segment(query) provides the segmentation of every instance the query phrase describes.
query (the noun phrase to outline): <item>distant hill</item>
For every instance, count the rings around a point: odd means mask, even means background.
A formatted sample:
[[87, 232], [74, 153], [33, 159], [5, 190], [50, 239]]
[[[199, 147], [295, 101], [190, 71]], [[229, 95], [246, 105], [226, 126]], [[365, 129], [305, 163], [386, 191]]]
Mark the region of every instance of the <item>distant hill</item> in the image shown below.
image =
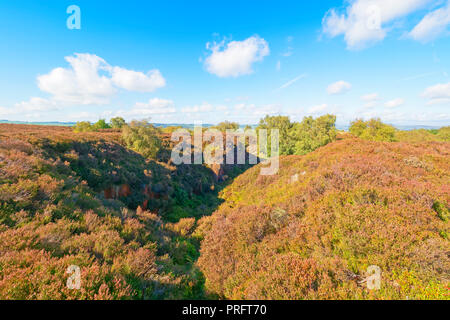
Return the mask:
[[0, 123], [7, 124], [17, 124], [34, 125], [53, 126], [73, 126], [77, 123], [73, 122], [34, 122], [18, 121], [0, 120]]
[[[66, 126], [71, 127], [76, 125], [76, 122], [34, 122], [18, 121], [0, 120], [0, 123], [7, 124], [17, 124], [32, 125], [53, 126]], [[173, 123], [169, 124], [153, 123], [155, 126], [164, 128], [169, 127], [174, 127], [193, 128], [195, 124], [181, 124]], [[214, 126], [211, 124], [203, 124], [203, 127], [209, 127]]]
[[[0, 123], [20, 124], [37, 125], [63, 126], [67, 126], [71, 127], [77, 124], [74, 122], [34, 122], [18, 121], [0, 120]], [[427, 130], [438, 129], [443, 126], [416, 125], [392, 125], [399, 130], [408, 130], [425, 129]], [[164, 128], [169, 127], [174, 127], [193, 128], [195, 124], [186, 124], [170, 123], [166, 124], [158, 123], [153, 123], [155, 126]], [[342, 125], [337, 124], [336, 127], [340, 130], [348, 131], [349, 125]], [[215, 126], [212, 124], [203, 124], [202, 127], [210, 127]], [[240, 127], [245, 129], [246, 125], [241, 124]], [[255, 127], [258, 125], [254, 124], [250, 127]]]

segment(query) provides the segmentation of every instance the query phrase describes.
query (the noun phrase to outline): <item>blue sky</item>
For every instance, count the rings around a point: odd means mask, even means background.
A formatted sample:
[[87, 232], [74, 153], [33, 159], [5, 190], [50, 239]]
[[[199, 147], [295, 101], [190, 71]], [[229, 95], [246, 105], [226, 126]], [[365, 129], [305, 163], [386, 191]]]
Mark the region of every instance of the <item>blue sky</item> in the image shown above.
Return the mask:
[[[102, 1], [22, 0], [18, 1], [3, 1], [0, 5], [0, 119], [27, 121], [79, 121], [122, 116], [128, 119], [151, 118], [153, 122], [172, 123], [216, 123], [225, 119], [251, 125], [266, 114], [288, 115], [295, 120], [332, 112], [338, 116], [338, 123], [345, 124], [358, 117], [379, 117], [392, 124], [450, 125], [450, 6], [447, 0], [262, 1]], [[81, 12], [81, 29], [68, 29], [66, 9], [71, 5], [77, 5]]]

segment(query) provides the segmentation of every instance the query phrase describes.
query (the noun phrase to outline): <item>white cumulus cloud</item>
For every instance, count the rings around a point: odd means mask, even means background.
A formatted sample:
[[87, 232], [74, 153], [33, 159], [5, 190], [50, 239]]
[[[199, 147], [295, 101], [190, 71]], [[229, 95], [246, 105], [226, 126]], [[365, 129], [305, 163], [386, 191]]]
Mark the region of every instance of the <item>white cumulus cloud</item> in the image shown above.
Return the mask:
[[427, 42], [433, 40], [441, 34], [447, 29], [450, 24], [450, 1], [448, 1], [446, 6], [433, 11], [427, 14], [414, 28], [409, 35], [414, 39], [423, 42]]
[[328, 107], [328, 105], [326, 104], [323, 104], [319, 105], [313, 106], [309, 108], [308, 113], [312, 114], [316, 114], [321, 112], [327, 109]]
[[244, 110], [252, 110], [256, 108], [256, 106], [255, 104], [239, 103], [234, 106], [234, 109], [239, 111]]
[[111, 66], [103, 59], [97, 55], [86, 53], [76, 53], [72, 56], [69, 56], [65, 58], [71, 67], [65, 68], [59, 67], [54, 69], [47, 74], [42, 75], [37, 78], [38, 86], [42, 91], [51, 95], [50, 99], [37, 98], [33, 98], [28, 101], [19, 103], [15, 106], [37, 110], [42, 110], [45, 108], [51, 108], [57, 105], [61, 106], [70, 105], [100, 105], [109, 103], [111, 97], [116, 94], [118, 88], [124, 89], [129, 91], [146, 92], [151, 92], [157, 89], [165, 86], [165, 80], [159, 70], [152, 70], [145, 74], [141, 72], [134, 71], [115, 66]]
[[64, 102], [68, 102], [76, 104], [102, 104], [107, 103], [109, 97], [115, 94], [116, 90], [113, 86], [110, 78], [99, 74], [101, 70], [105, 71], [109, 69], [109, 65], [101, 58], [95, 55], [89, 54], [75, 54], [75, 56], [70, 56], [65, 58], [71, 67], [69, 68], [55, 68], [50, 73], [38, 77], [38, 85], [41, 90], [52, 95], [55, 100]]
[[156, 98], [154, 98], [145, 103], [140, 102], [136, 103], [134, 107], [130, 111], [124, 112], [120, 112], [119, 115], [121, 114], [125, 116], [145, 117], [147, 116], [165, 114], [175, 113], [176, 111], [173, 101], [164, 99]]
[[429, 87], [422, 93], [422, 97], [429, 99], [429, 100], [428, 104], [434, 104], [441, 103], [450, 102], [450, 83], [445, 83], [447, 84], [439, 84]]
[[397, 98], [386, 102], [385, 105], [385, 106], [389, 108], [394, 108], [403, 105], [405, 101], [401, 98]]
[[334, 7], [327, 12], [322, 21], [323, 32], [331, 37], [343, 35], [349, 49], [361, 49], [369, 45], [384, 39], [390, 26], [385, 26], [393, 22], [398, 19], [406, 16], [416, 11], [433, 0], [348, 0], [346, 4], [345, 12], [340, 12]]
[[214, 108], [211, 104], [204, 102], [206, 103], [200, 104], [202, 105], [197, 105], [189, 107], [186, 107], [181, 110], [184, 113], [196, 113], [205, 112], [209, 112], [214, 110]]
[[0, 116], [7, 116], [13, 114], [13, 110], [10, 108], [0, 107]]
[[152, 92], [156, 90], [165, 86], [166, 82], [159, 70], [152, 70], [145, 74], [144, 73], [126, 69], [119, 67], [113, 67], [112, 70], [112, 82], [117, 86], [121, 88], [125, 89], [129, 91], [146, 92]]
[[372, 108], [375, 107], [380, 99], [378, 93], [370, 93], [372, 94], [368, 94], [361, 96], [361, 100], [365, 101], [367, 103], [365, 103], [364, 107], [368, 108]]
[[349, 83], [341, 80], [342, 81], [338, 81], [329, 85], [327, 89], [328, 94], [333, 95], [342, 94], [348, 92], [352, 87], [353, 86]]
[[370, 93], [372, 94], [367, 94], [361, 97], [362, 100], [365, 101], [369, 102], [374, 101], [376, 101], [380, 99], [378, 93]]
[[37, 97], [33, 97], [29, 99], [31, 100], [21, 102], [14, 105], [17, 112], [21, 112], [26, 111], [26, 112], [39, 111], [48, 111], [58, 109], [58, 103], [57, 103], [53, 100]]
[[207, 71], [220, 77], [236, 77], [253, 73], [252, 65], [256, 62], [261, 61], [270, 53], [268, 42], [256, 35], [242, 41], [233, 41], [226, 43], [223, 41], [220, 43], [207, 43], [207, 49], [211, 51], [211, 53], [206, 59], [204, 64]]

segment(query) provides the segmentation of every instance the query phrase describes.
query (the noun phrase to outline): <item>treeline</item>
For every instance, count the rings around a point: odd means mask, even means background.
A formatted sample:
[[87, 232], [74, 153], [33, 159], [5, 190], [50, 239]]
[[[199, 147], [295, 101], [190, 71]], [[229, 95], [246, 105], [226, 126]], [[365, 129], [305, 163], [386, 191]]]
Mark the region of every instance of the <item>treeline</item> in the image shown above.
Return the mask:
[[350, 133], [356, 136], [366, 140], [374, 141], [395, 142], [399, 141], [412, 142], [435, 141], [450, 141], [450, 126], [439, 128], [441, 129], [434, 129], [428, 130], [424, 129], [408, 130], [409, 131], [399, 130], [392, 126], [384, 123], [379, 119], [372, 119], [365, 121], [361, 119], [357, 119], [351, 123], [349, 130]]
[[[273, 129], [278, 129], [280, 140], [280, 155], [301, 155], [306, 154], [314, 150], [335, 140], [337, 132], [335, 124], [336, 120], [336, 116], [332, 115], [325, 115], [315, 119], [312, 117], [305, 117], [302, 122], [292, 122], [288, 116], [267, 116], [263, 119], [261, 119], [257, 128], [257, 132], [261, 129], [266, 129], [268, 132], [269, 150], [271, 141], [270, 132]], [[181, 127], [158, 128], [146, 120], [136, 121], [135, 119], [128, 124], [123, 118], [117, 117], [111, 119], [109, 123], [102, 119], [93, 124], [87, 121], [79, 122], [74, 126], [74, 132], [84, 132], [97, 131], [107, 129], [121, 129], [124, 144], [131, 149], [149, 158], [155, 158], [161, 150], [162, 144], [160, 136], [165, 133], [170, 133]], [[227, 130], [238, 130], [242, 127], [236, 122], [224, 121], [211, 128], [224, 132]], [[252, 129], [248, 125], [243, 130]]]
[[98, 131], [104, 129], [120, 129], [127, 124], [126, 123], [126, 122], [123, 118], [119, 117], [115, 117], [115, 118], [110, 119], [110, 123], [107, 123], [105, 119], [101, 119], [96, 122], [97, 123], [92, 124], [88, 121], [85, 121], [77, 122], [75, 126], [74, 127], [74, 131], [77, 132], [91, 132]]
[[[294, 122], [287, 116], [267, 116], [260, 120], [256, 128], [257, 133], [261, 129], [266, 129], [268, 134], [269, 151], [271, 139], [270, 133], [274, 128], [279, 130], [280, 155], [305, 155], [327, 144], [336, 140], [338, 132], [336, 125], [336, 115], [327, 114], [316, 118], [306, 117], [300, 122]], [[111, 119], [109, 123], [102, 119], [92, 124], [86, 121], [78, 122], [74, 127], [74, 132], [93, 132], [108, 129], [121, 130], [124, 145], [148, 158], [154, 159], [163, 154], [167, 157], [167, 152], [162, 152], [164, 143], [161, 139], [162, 134], [171, 134], [174, 130], [182, 128], [178, 126], [163, 128], [156, 127], [147, 120], [134, 120], [128, 123], [122, 117], [116, 117]], [[399, 130], [391, 125], [383, 123], [379, 118], [369, 120], [357, 119], [350, 124], [349, 133], [364, 140], [386, 142], [396, 142], [401, 141], [410, 142], [433, 141], [450, 141], [450, 126], [431, 130], [420, 129], [407, 131]], [[224, 121], [210, 128], [225, 132], [229, 130], [238, 130], [242, 128], [240, 124], [236, 122]], [[243, 130], [253, 129], [247, 125]]]
[[[273, 129], [279, 129], [280, 147], [280, 155], [303, 155], [313, 151], [318, 148], [336, 140], [337, 130], [335, 125], [336, 121], [336, 116], [328, 114], [315, 119], [312, 117], [305, 117], [302, 122], [291, 122], [290, 118], [286, 116], [267, 116], [263, 119], [260, 120], [257, 130], [261, 129], [265, 129], [269, 132]], [[270, 134], [269, 135], [268, 140], [270, 141]]]

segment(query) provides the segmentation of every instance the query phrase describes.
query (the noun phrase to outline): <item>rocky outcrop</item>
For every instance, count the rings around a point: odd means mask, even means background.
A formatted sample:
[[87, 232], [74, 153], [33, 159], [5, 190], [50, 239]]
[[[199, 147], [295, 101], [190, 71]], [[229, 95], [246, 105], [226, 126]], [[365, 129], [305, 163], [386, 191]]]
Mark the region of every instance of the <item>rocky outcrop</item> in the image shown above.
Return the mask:
[[[150, 200], [155, 199], [169, 200], [169, 187], [161, 183], [143, 185], [141, 191], [145, 198], [141, 206], [142, 209], [147, 210]], [[103, 191], [104, 197], [107, 199], [117, 199], [132, 196], [133, 192], [131, 188], [127, 183], [122, 185], [112, 186], [108, 188]]]
[[220, 182], [225, 180], [223, 179], [225, 175], [224, 165], [220, 164], [214, 164], [210, 166], [210, 168], [214, 176], [215, 183], [216, 182]]
[[131, 195], [132, 194], [130, 186], [128, 184], [124, 184], [122, 185], [116, 186], [112, 186], [104, 190], [104, 197], [107, 199], [117, 199], [123, 197], [127, 197]]

